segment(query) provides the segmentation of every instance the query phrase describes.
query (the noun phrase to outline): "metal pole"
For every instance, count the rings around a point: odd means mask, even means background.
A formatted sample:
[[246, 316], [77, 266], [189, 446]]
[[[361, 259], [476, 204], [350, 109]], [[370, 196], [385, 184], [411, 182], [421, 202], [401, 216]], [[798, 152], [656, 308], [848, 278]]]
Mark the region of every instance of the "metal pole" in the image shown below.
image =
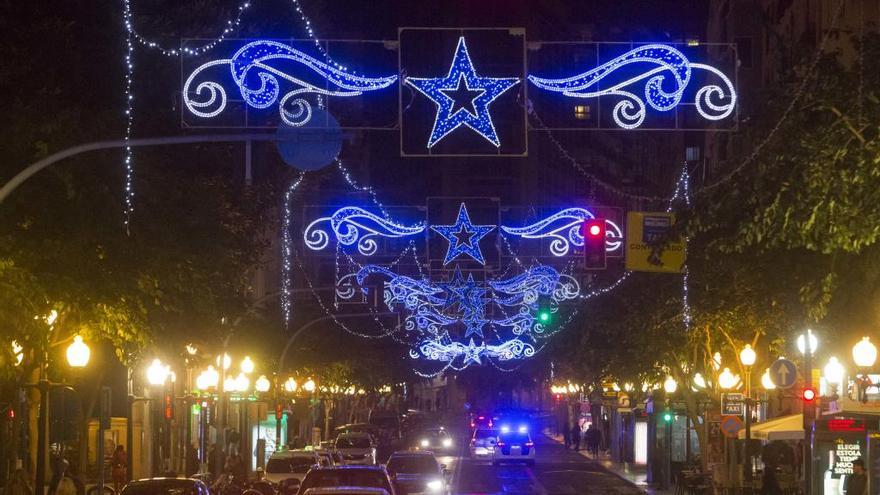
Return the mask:
[[276, 372], [275, 379], [274, 387], [275, 411], [275, 417], [276, 421], [275, 432], [275, 450], [276, 452], [281, 450], [281, 432], [282, 428], [283, 412], [282, 413], [281, 418], [278, 417], [277, 412], [280, 405], [280, 401], [279, 384], [278, 374]]
[[135, 397], [133, 393], [133, 372], [130, 365], [127, 372], [127, 398], [126, 437], [126, 448], [127, 452], [126, 459], [126, 479], [133, 479], [133, 458], [134, 454], [133, 445], [134, 440], [133, 429], [133, 409], [135, 401]]
[[[805, 495], [812, 495], [812, 429], [815, 412], [815, 400], [809, 403], [805, 403], [803, 407], [804, 451], [803, 459], [804, 465]], [[805, 335], [804, 349], [805, 348], [804, 358], [805, 378], [806, 387], [812, 388], [812, 365], [811, 332], [809, 329]]]
[[37, 450], [36, 471], [34, 490], [36, 495], [43, 495], [44, 491], [46, 470], [46, 455], [48, 439], [49, 401], [48, 393], [49, 391], [49, 382], [43, 370], [43, 375], [39, 381], [37, 387], [40, 394], [40, 406], [38, 414]]
[[745, 366], [746, 384], [746, 395], [744, 403], [745, 421], [744, 467], [744, 483], [749, 490], [752, 491], [752, 464], [750, 454], [751, 424], [751, 408], [752, 404], [751, 397], [751, 384], [750, 375], [751, 371], [750, 366]]

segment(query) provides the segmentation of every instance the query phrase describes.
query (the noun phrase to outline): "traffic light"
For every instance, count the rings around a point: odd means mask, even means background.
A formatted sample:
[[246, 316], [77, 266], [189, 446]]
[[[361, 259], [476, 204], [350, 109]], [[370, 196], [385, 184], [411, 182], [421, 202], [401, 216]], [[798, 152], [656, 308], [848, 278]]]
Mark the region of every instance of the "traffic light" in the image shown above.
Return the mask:
[[807, 387], [802, 390], [801, 396], [804, 402], [810, 403], [814, 401], [817, 395], [815, 389]]
[[550, 310], [545, 308], [540, 308], [537, 315], [537, 319], [541, 324], [545, 325], [550, 323], [552, 319], [552, 314]]
[[281, 403], [282, 402], [277, 402], [275, 408], [275, 415], [276, 421], [281, 421], [283, 418], [283, 407]]
[[585, 269], [592, 270], [605, 269], [607, 265], [606, 262], [606, 248], [605, 244], [606, 238], [606, 226], [605, 219], [595, 218], [585, 220], [583, 229]]
[[172, 394], [170, 391], [166, 391], [164, 395], [164, 419], [171, 421], [174, 417], [174, 399]]
[[668, 410], [663, 412], [662, 418], [665, 423], [670, 423], [673, 421], [674, 417], [673, 412]]

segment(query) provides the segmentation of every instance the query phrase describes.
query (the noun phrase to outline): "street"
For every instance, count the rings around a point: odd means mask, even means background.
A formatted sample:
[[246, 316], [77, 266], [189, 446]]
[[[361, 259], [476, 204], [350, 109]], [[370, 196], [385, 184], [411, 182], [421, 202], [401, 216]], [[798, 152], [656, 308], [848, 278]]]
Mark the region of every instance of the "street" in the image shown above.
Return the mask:
[[465, 452], [463, 457], [449, 456], [437, 457], [441, 463], [446, 464], [451, 473], [452, 494], [524, 494], [638, 494], [642, 492], [590, 460], [572, 451], [567, 451], [563, 446], [542, 434], [532, 437], [536, 444], [537, 459], [535, 468], [530, 468], [523, 464], [505, 464], [493, 468], [491, 461], [469, 459]]

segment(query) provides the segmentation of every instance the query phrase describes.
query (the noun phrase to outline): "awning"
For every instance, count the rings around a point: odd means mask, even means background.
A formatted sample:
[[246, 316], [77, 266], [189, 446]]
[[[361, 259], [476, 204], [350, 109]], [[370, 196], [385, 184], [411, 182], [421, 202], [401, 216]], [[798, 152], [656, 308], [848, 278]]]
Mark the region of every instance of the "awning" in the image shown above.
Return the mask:
[[[804, 439], [803, 419], [803, 414], [795, 414], [771, 419], [764, 422], [751, 424], [751, 438], [770, 441], [779, 440], [800, 440]], [[738, 438], [745, 439], [745, 429], [741, 429], [738, 434]]]

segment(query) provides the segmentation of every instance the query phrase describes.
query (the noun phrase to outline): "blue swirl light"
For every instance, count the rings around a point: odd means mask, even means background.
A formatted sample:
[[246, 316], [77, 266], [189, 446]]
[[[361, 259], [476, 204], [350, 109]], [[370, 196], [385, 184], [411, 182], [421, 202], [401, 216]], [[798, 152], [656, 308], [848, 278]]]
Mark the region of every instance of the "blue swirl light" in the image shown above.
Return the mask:
[[[230, 58], [211, 61], [201, 65], [188, 76], [183, 87], [183, 98], [186, 108], [193, 114], [202, 118], [212, 118], [223, 112], [227, 102], [226, 92], [221, 83], [213, 81], [201, 82], [192, 90], [193, 81], [205, 70], [212, 67], [228, 65], [233, 79], [245, 102], [251, 107], [261, 109], [267, 108], [278, 102], [280, 118], [290, 126], [301, 126], [311, 118], [311, 104], [298, 95], [311, 94], [346, 97], [357, 96], [367, 92], [386, 88], [397, 81], [397, 75], [371, 78], [353, 75], [280, 42], [265, 40], [259, 40], [244, 45]], [[294, 62], [296, 68], [307, 69], [301, 72], [289, 73], [275, 66], [278, 61]], [[332, 90], [306, 81], [306, 77], [320, 77], [323, 83], [332, 85]], [[279, 99], [282, 92], [280, 79], [295, 87]], [[289, 103], [293, 106], [289, 111], [286, 107]]]
[[320, 225], [328, 222], [337, 242], [346, 246], [357, 244], [357, 249], [362, 255], [369, 256], [375, 253], [378, 247], [374, 237], [398, 238], [415, 235], [425, 232], [426, 224], [422, 223], [409, 226], [399, 224], [379, 216], [361, 208], [352, 206], [348, 206], [336, 210], [331, 216], [318, 218], [310, 223], [303, 232], [304, 242], [309, 249], [316, 250], [322, 250], [328, 246], [330, 239], [329, 233]]
[[[566, 208], [534, 223], [521, 227], [501, 226], [500, 229], [506, 234], [527, 239], [552, 239], [550, 250], [553, 255], [558, 257], [568, 255], [571, 246], [581, 247], [585, 244], [581, 229], [585, 220], [594, 218], [594, 214], [585, 208]], [[621, 229], [615, 222], [606, 219], [606, 252], [613, 252], [619, 250], [622, 245], [623, 234]]]
[[[646, 104], [657, 111], [668, 111], [678, 106], [691, 79], [691, 69], [707, 70], [719, 78], [725, 87], [709, 84], [700, 88], [696, 93], [695, 106], [701, 116], [709, 120], [718, 120], [726, 118], [733, 112], [737, 97], [734, 87], [729, 78], [716, 68], [703, 64], [692, 63], [678, 50], [669, 45], [651, 44], [635, 48], [595, 68], [571, 77], [555, 79], [528, 75], [529, 81], [538, 88], [577, 98], [590, 98], [611, 95], [624, 98], [615, 105], [612, 115], [618, 127], [629, 129], [640, 127], [646, 117]], [[634, 77], [619, 81], [607, 82], [600, 88], [599, 83], [623, 67], [639, 63], [646, 63], [654, 66]], [[644, 100], [632, 92], [623, 89], [645, 79]], [[671, 80], [671, 84], [666, 84], [668, 90], [663, 87], [667, 80]]]

